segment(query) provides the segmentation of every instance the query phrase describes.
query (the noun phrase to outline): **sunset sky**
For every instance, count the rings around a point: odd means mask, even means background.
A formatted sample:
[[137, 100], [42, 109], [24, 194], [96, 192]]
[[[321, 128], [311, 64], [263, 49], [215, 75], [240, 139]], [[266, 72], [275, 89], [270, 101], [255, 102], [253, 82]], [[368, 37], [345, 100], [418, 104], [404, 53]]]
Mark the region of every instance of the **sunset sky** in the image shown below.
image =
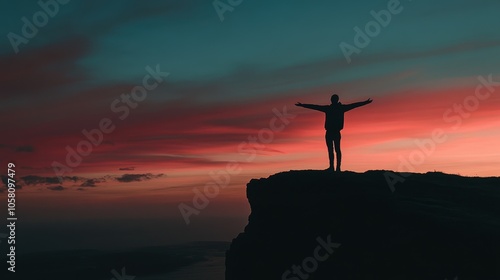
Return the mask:
[[[244, 1], [219, 17], [212, 1], [176, 0], [152, 1], [72, 1], [58, 6], [59, 11], [26, 42], [13, 47], [8, 34], [22, 35], [24, 17], [33, 22], [33, 15], [42, 9], [36, 1], [15, 1], [0, 11], [4, 38], [0, 44], [0, 93], [2, 97], [0, 123], [3, 130], [0, 146], [1, 163], [5, 172], [8, 161], [16, 163], [20, 218], [26, 221], [26, 244], [41, 250], [74, 245], [84, 247], [100, 246], [113, 241], [111, 246], [172, 243], [197, 240], [229, 240], [243, 230], [249, 212], [244, 186], [249, 180], [292, 169], [325, 169], [328, 165], [325, 145], [322, 113], [295, 107], [295, 103], [329, 104], [330, 96], [336, 92], [344, 104], [373, 98], [373, 104], [346, 113], [346, 124], [342, 140], [345, 170], [360, 172], [376, 169], [419, 172], [436, 171], [471, 176], [500, 176], [500, 32], [499, 2], [492, 0], [400, 1], [398, 14], [391, 14], [391, 21], [348, 61], [339, 46], [343, 42], [355, 46], [356, 27], [363, 29], [374, 19], [370, 11], [386, 10], [390, 1]], [[212, 181], [210, 174], [220, 172], [232, 161], [238, 162], [242, 172], [231, 176], [229, 185], [186, 225], [178, 209], [179, 203], [191, 203], [194, 189]], [[97, 129], [105, 118], [115, 130], [103, 134], [103, 140], [71, 170], [64, 172], [62, 183], [57, 180], [54, 162], [66, 165], [67, 147], [77, 150], [78, 143], [87, 139], [81, 132]], [[169, 73], [160, 80], [148, 79], [159, 84], [131, 108], [121, 98], [143, 84], [144, 77], [156, 68]], [[281, 130], [269, 134], [270, 124], [278, 112], [292, 114]], [[42, 239], [57, 240], [59, 245], [39, 245]], [[39, 230], [39, 238], [28, 236], [27, 230]], [[442, 141], [431, 140], [437, 130]]]

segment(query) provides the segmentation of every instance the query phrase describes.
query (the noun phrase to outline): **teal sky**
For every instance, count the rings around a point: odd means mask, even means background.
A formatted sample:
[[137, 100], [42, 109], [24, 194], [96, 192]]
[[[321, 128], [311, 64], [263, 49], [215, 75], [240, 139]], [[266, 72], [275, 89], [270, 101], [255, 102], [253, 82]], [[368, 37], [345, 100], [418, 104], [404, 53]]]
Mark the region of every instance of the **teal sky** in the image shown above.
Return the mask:
[[[47, 23], [29, 43], [20, 45], [20, 54], [77, 39], [85, 46], [85, 52], [64, 63], [72, 64], [73, 71], [85, 73], [85, 79], [74, 85], [76, 91], [80, 87], [131, 81], [142, 76], [145, 65], [159, 64], [171, 73], [170, 81], [209, 84], [226, 82], [241, 84], [242, 88], [232, 88], [227, 94], [234, 98], [247, 98], [249, 94], [264, 94], [250, 90], [252, 86], [241, 80], [247, 78], [250, 82], [254, 76], [271, 78], [276, 74], [302, 67], [313, 68], [315, 72], [304, 78], [294, 81], [296, 87], [325, 84], [393, 74], [411, 69], [419, 71], [422, 77], [414, 82], [423, 83], [428, 80], [467, 76], [481, 72], [488, 73], [495, 70], [499, 58], [491, 57], [498, 49], [499, 37], [497, 29], [499, 22], [497, 12], [500, 5], [497, 1], [401, 1], [402, 12], [392, 16], [391, 20], [361, 53], [353, 55], [351, 65], [345, 60], [339, 47], [340, 42], [353, 43], [355, 26], [363, 27], [373, 19], [369, 12], [386, 9], [388, 1], [313, 1], [244, 1], [231, 12], [224, 12], [224, 22], [220, 21], [211, 1], [118, 1], [97, 2], [73, 0], [61, 6], [58, 14]], [[9, 9], [2, 9], [2, 34], [20, 33], [22, 24], [20, 17], [30, 17], [41, 8], [33, 1], [18, 1]], [[5, 57], [14, 54], [8, 40], [5, 36], [0, 51]], [[323, 63], [323, 70], [317, 65]]]

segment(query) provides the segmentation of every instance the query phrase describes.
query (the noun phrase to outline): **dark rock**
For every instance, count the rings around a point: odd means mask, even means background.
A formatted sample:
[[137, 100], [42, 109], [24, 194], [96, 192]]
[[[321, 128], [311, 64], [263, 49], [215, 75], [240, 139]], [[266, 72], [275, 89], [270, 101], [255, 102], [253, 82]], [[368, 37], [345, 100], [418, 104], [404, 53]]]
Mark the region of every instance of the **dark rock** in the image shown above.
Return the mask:
[[[246, 230], [235, 238], [226, 254], [226, 280], [309, 279], [456, 279], [500, 279], [500, 178], [470, 178], [440, 173], [413, 174], [395, 186], [396, 190], [392, 192], [386, 180], [386, 171], [370, 171], [362, 174], [350, 172], [338, 173], [308, 170], [279, 173], [265, 179], [251, 180], [247, 187], [247, 196], [252, 210]], [[328, 253], [324, 248], [316, 249], [321, 243], [319, 239], [339, 244], [325, 261], [315, 259], [315, 250], [322, 256]], [[293, 265], [301, 267], [299, 272], [293, 270]]]

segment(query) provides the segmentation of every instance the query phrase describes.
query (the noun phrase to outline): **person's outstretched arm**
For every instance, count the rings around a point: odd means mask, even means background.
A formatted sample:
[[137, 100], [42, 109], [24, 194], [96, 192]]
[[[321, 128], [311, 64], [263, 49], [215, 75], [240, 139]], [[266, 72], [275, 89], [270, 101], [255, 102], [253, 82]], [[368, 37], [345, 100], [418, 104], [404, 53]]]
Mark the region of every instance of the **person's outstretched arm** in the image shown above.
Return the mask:
[[299, 102], [298, 101], [295, 105], [297, 106], [306, 108], [316, 110], [323, 112], [325, 112], [325, 108], [326, 106], [310, 104], [303, 104]]
[[365, 101], [349, 104], [343, 105], [344, 107], [344, 111], [346, 112], [359, 107], [372, 103], [373, 101], [372, 99], [368, 99]]

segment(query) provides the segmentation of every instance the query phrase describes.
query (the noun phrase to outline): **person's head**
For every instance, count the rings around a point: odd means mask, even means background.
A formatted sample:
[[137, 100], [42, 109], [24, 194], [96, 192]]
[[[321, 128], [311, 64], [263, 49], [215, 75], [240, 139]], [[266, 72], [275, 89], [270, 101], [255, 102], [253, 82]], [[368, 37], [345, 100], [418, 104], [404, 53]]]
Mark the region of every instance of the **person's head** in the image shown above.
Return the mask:
[[339, 96], [336, 94], [335, 94], [331, 96], [331, 103], [333, 104], [337, 104], [339, 101]]

